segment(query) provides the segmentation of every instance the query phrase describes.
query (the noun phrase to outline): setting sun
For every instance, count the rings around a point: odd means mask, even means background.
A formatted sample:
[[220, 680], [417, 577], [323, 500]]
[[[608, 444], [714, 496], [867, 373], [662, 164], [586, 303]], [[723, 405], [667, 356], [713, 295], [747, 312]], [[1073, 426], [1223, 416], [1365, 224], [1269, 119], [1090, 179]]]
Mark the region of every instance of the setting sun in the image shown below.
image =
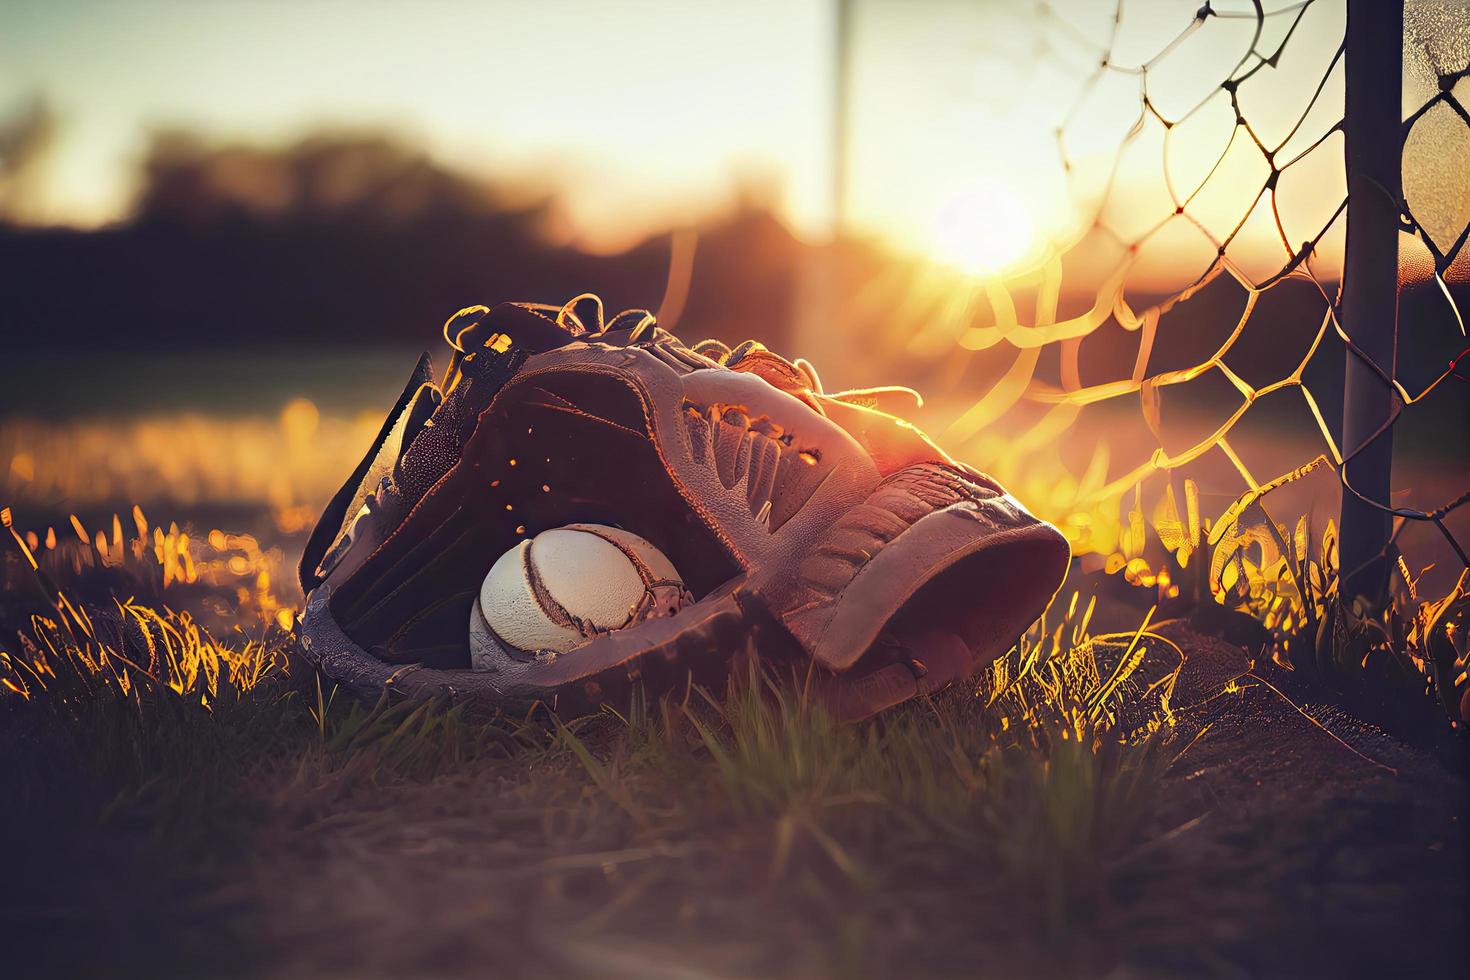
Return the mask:
[[993, 179], [977, 183], [947, 198], [936, 212], [928, 245], [930, 253], [938, 261], [971, 275], [998, 273], [1024, 258], [1036, 247], [1037, 227], [1031, 208], [1014, 190]]

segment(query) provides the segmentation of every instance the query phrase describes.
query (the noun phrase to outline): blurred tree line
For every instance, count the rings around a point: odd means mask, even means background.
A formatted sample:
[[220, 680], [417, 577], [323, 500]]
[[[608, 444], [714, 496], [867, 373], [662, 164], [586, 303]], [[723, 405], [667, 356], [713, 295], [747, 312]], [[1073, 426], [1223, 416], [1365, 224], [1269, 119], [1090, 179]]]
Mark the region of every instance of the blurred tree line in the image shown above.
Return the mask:
[[[56, 123], [39, 100], [0, 128], [0, 325], [9, 342], [34, 351], [84, 345], [101, 349], [169, 349], [327, 341], [426, 344], [445, 317], [464, 305], [514, 300], [561, 302], [584, 290], [601, 294], [610, 309], [658, 306], [669, 274], [671, 234], [655, 235], [619, 254], [599, 255], [554, 242], [545, 232], [556, 204], [554, 197], [520, 198], [491, 183], [447, 168], [401, 140], [375, 133], [321, 132], [282, 147], [221, 144], [187, 132], [160, 132], [151, 139], [131, 216], [117, 224], [93, 230], [37, 226], [29, 209]], [[766, 208], [748, 201], [701, 227], [684, 323], [691, 332], [735, 342], [755, 335], [774, 345], [789, 337], [794, 276], [803, 247]]]

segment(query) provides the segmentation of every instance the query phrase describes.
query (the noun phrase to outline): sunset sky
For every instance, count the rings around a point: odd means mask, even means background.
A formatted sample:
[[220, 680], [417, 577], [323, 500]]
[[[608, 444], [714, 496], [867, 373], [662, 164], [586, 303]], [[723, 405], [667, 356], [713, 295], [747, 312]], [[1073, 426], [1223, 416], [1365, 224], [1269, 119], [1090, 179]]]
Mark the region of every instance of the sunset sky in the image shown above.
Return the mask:
[[[581, 0], [466, 2], [220, 0], [211, 3], [0, 0], [0, 113], [40, 94], [57, 111], [61, 129], [36, 213], [42, 220], [91, 226], [123, 216], [151, 128], [183, 126], [224, 140], [284, 141], [322, 125], [386, 128], [406, 134], [446, 164], [561, 192], [574, 228], [593, 246], [614, 247], [729, 200], [741, 184], [763, 188], [798, 232], [821, 235], [830, 221], [835, 0], [651, 1], [612, 4]], [[1054, 136], [1103, 47], [1113, 5], [1082, 0], [1052, 4], [947, 0], [858, 0], [854, 3], [847, 214], [853, 229], [880, 234], [893, 245], [985, 271], [1022, 261], [1043, 240], [1074, 230], [1114, 148], [1138, 112], [1138, 76], [1110, 72], [1069, 128], [1068, 147], [1081, 165], [1068, 189]], [[1252, 21], [1215, 18], [1152, 72], [1151, 93], [1170, 114], [1206, 96], [1249, 46]], [[1341, 0], [1325, 0], [1313, 8], [1275, 76], [1294, 98], [1283, 99], [1264, 84], [1242, 97], [1267, 121], [1284, 122], [1286, 105], [1302, 101], [1335, 49], [1341, 28]], [[1139, 0], [1129, 3], [1113, 56], [1122, 65], [1142, 64], [1191, 21], [1198, 0]], [[1123, 225], [1144, 228], [1161, 212], [1160, 127], [1140, 133], [1122, 174]], [[1201, 175], [1229, 136], [1228, 103], [1219, 97], [1175, 144], [1170, 167], [1175, 178]], [[1321, 208], [1335, 206], [1331, 181], [1316, 177], [1294, 191], [1294, 237], [1304, 238]], [[1200, 202], [1212, 228], [1232, 225], [1242, 201]], [[1258, 185], [1264, 165], [1241, 157], [1232, 188]], [[1317, 131], [1340, 109], [1340, 96], [1329, 94]], [[1220, 11], [1250, 9], [1244, 1], [1216, 3]], [[1290, 24], [1285, 15], [1270, 19], [1276, 32]]]

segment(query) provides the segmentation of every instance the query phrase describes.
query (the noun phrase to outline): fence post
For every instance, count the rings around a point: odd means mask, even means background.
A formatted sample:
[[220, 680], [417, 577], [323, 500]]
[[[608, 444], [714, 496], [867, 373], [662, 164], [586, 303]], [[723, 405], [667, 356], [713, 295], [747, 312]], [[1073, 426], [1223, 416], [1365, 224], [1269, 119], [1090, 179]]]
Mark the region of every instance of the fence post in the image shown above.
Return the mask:
[[[1399, 0], [1347, 0], [1344, 141], [1348, 196], [1346, 249], [1339, 312], [1344, 330], [1362, 353], [1391, 378], [1395, 368], [1398, 296], [1397, 240], [1400, 214], [1403, 3]], [[1346, 479], [1361, 495], [1388, 504], [1391, 487], [1392, 428], [1384, 425], [1393, 413], [1395, 395], [1381, 376], [1350, 351], [1346, 354], [1342, 441]], [[1343, 574], [1341, 594], [1347, 601], [1358, 594], [1379, 602], [1385, 597], [1389, 567], [1385, 553], [1391, 530], [1391, 515], [1360, 500], [1344, 487], [1341, 507], [1339, 565]]]

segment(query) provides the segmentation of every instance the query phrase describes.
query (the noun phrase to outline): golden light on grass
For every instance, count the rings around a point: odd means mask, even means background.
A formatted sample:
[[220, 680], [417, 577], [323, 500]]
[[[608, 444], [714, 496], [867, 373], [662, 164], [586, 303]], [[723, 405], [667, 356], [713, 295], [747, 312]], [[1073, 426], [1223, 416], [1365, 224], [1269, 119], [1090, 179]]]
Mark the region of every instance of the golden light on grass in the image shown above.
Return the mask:
[[[53, 421], [11, 418], [0, 431], [0, 498], [10, 503], [65, 501], [70, 508], [114, 507], [136, 501], [192, 508], [201, 504], [267, 506], [277, 530], [288, 535], [305, 531], [369, 444], [382, 419], [375, 413], [323, 416], [313, 402], [299, 398], [288, 403], [275, 419], [267, 415], [227, 416], [199, 413]], [[78, 523], [71, 529], [81, 536]]]
[[188, 612], [156, 608], [131, 600], [114, 600], [115, 616], [104, 624], [62, 595], [53, 615], [33, 617], [19, 656], [0, 649], [0, 689], [27, 700], [48, 691], [62, 698], [99, 685], [126, 699], [138, 686], [171, 693], [207, 707], [225, 692], [234, 696], [249, 692], [268, 677], [285, 669], [286, 656], [280, 643], [240, 637], [229, 643], [218, 640]]

